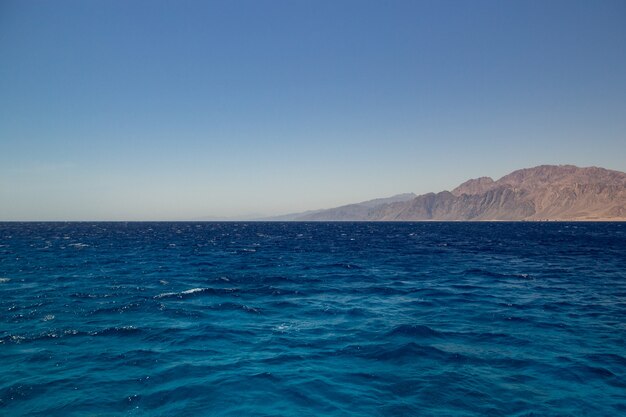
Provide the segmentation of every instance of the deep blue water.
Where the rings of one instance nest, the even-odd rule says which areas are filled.
[[[0,223],[0,416],[483,416],[626,415],[626,223]]]

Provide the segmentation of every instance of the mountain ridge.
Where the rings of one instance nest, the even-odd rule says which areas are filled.
[[[597,167],[579,167],[572,165],[542,165],[516,170],[496,180],[489,177],[480,177],[466,181],[450,191],[417,195],[410,193],[332,208],[280,216],[276,220],[307,221],[423,221],[428,220],[451,221],[530,221],[551,220],[574,221],[626,220],[626,173]]]

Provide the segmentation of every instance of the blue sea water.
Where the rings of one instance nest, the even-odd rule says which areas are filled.
[[[626,416],[626,223],[0,223],[0,415],[5,416],[584,416]]]

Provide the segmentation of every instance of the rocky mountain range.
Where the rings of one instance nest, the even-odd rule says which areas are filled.
[[[287,215],[274,218],[272,220],[313,221],[412,221],[435,220],[462,221],[518,221],[561,220],[565,221],[580,220],[626,220],[626,173],[595,167],[582,168],[571,165],[543,165],[532,168],[517,170],[495,181],[487,176],[467,181],[452,190],[418,195],[410,193],[327,209]]]

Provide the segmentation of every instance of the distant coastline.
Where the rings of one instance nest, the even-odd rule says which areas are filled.
[[[537,222],[554,221],[568,222],[573,221],[597,222],[626,221],[626,173],[595,167],[582,168],[571,165],[543,165],[532,168],[517,170],[495,181],[488,177],[468,180],[451,191],[418,195],[410,193],[331,208],[257,219],[264,221],[486,221],[533,221]]]

